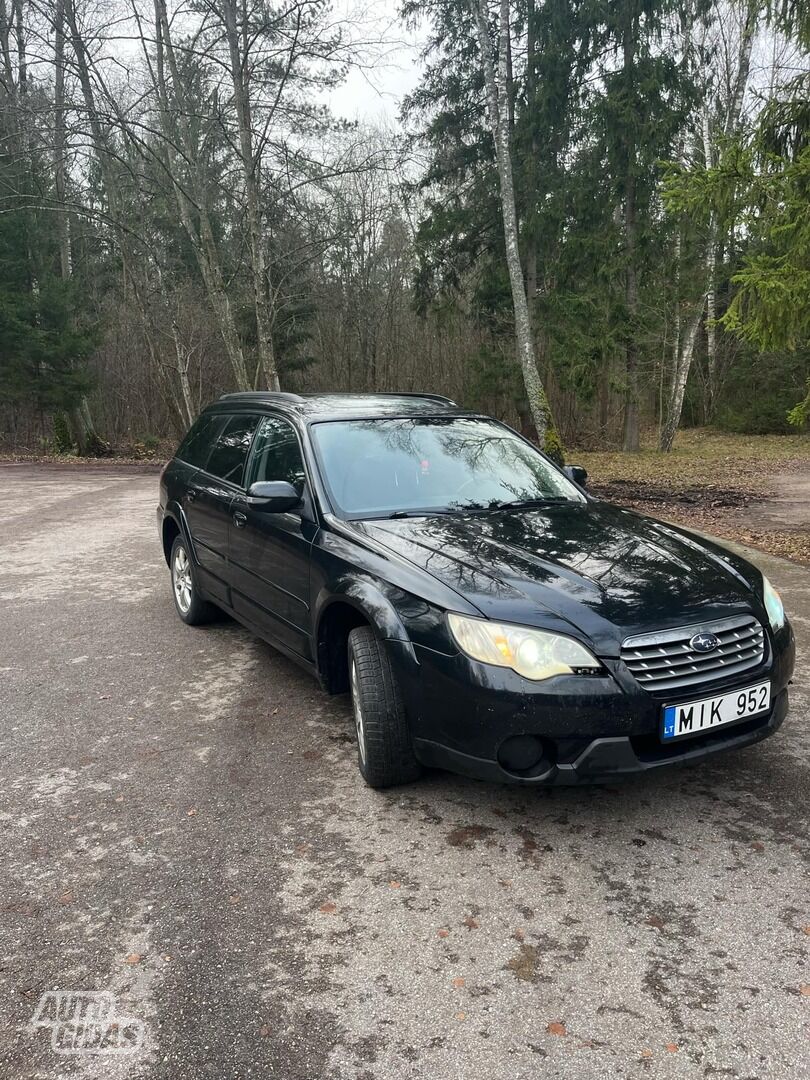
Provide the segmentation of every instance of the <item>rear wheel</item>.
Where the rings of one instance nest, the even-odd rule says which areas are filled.
[[[383,644],[369,627],[357,627],[349,633],[348,646],[349,678],[357,736],[359,768],[367,784],[376,789],[412,782],[421,775],[422,769],[414,755],[402,696]]]
[[[211,604],[201,598],[196,583],[192,564],[186,542],[182,535],[178,535],[173,542],[170,557],[170,565],[173,595],[176,609],[179,616],[187,625],[200,625],[211,621],[217,616],[217,609]]]

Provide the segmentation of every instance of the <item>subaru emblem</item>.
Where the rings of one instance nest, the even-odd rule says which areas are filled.
[[[719,639],[715,634],[708,632],[702,632],[692,637],[689,644],[694,651],[702,653],[707,653],[712,651],[719,647],[720,643]]]

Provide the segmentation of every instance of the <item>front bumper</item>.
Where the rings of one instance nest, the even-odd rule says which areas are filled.
[[[534,685],[509,670],[476,664],[460,654],[451,657],[422,648],[404,649],[395,642],[388,642],[405,696],[416,757],[424,764],[484,780],[538,786],[569,785],[587,782],[603,782],[675,764],[695,762],[719,752],[751,745],[776,732],[788,712],[788,685],[794,668],[795,646],[792,630],[788,624],[779,634],[770,636],[766,659],[759,667],[727,681],[708,684],[692,694],[676,694],[674,701],[698,700],[770,679],[773,706],[766,714],[672,743],[661,741],[662,707],[673,702],[643,690],[620,660],[603,660],[607,672],[601,676],[565,676]],[[538,768],[525,770],[504,767],[501,760],[504,744],[518,735],[541,738],[545,751]]]
[[[788,692],[785,688],[775,701],[769,714],[754,718],[748,722],[668,746],[660,744],[657,750],[647,741],[630,736],[600,737],[591,740],[572,762],[551,762],[549,769],[536,776],[525,777],[506,772],[496,760],[478,758],[425,739],[415,739],[414,748],[418,758],[425,766],[445,769],[462,775],[494,782],[541,786],[569,786],[585,783],[608,782],[622,777],[648,772],[668,765],[698,762],[718,752],[742,748],[765,739],[780,727],[788,711]]]

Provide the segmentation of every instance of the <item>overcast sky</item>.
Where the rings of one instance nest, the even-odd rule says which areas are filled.
[[[352,23],[354,35],[374,40],[376,44],[368,50],[369,64],[351,70],[345,83],[329,95],[328,101],[334,114],[349,119],[396,122],[402,98],[416,86],[419,76],[419,52],[425,32],[408,30],[398,17],[399,0],[360,0],[362,9],[356,0],[337,0],[335,11]]]

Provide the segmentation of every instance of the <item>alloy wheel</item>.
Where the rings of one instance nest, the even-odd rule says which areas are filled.
[[[192,582],[190,565],[187,553],[184,547],[178,546],[176,550],[173,565],[173,584],[178,607],[183,614],[187,614],[190,608],[192,599]]]

